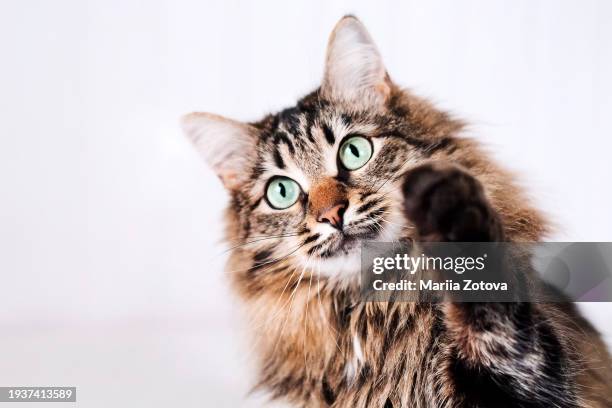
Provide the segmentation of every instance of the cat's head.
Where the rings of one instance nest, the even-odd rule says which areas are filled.
[[[396,241],[411,236],[412,228],[401,212],[402,197],[397,185],[402,175],[412,167],[432,158],[449,157],[461,148],[459,139],[453,138],[463,125],[423,101],[398,88],[389,78],[379,52],[362,23],[349,15],[340,20],[330,36],[321,86],[292,107],[255,123],[243,123],[206,113],[195,113],[185,116],[183,124],[185,131],[233,196],[229,210],[235,225],[231,238],[252,254],[253,262],[260,265],[272,265],[279,259],[289,259],[299,268],[315,268],[324,276],[338,276],[359,271],[359,245],[362,240]]]

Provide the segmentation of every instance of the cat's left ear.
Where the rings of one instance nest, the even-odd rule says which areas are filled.
[[[256,154],[257,129],[250,125],[229,119],[221,116],[208,113],[192,113],[183,117],[181,122],[184,132],[193,143],[197,149],[221,180],[226,188],[230,190],[237,190],[247,181],[253,158]]]
[[[330,37],[327,50],[324,80],[321,88],[323,95],[333,100],[339,100],[351,103],[370,105],[381,105],[389,98],[390,90],[389,80],[380,54],[370,35],[363,24],[356,18],[352,16],[345,16],[336,25]]]

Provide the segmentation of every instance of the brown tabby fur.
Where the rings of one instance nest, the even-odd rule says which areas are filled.
[[[510,377],[526,373],[511,366],[523,356],[510,353],[514,344],[512,327],[502,323],[494,333],[483,333],[469,324],[465,309],[457,304],[367,303],[360,301],[357,279],[335,279],[297,262],[293,253],[276,254],[277,246],[284,238],[278,235],[293,232],[302,221],[301,216],[288,212],[269,213],[269,209],[261,210],[261,169],[257,164],[274,151],[278,168],[284,168],[283,158],[295,157],[307,168],[316,159],[301,151],[296,141],[306,143],[311,131],[318,140],[324,140],[324,125],[341,114],[345,123],[366,122],[377,128],[376,134],[398,134],[413,146],[417,162],[436,161],[459,166],[478,179],[491,206],[499,216],[507,242],[540,241],[548,231],[548,224],[528,200],[511,175],[493,162],[475,141],[466,137],[463,123],[438,110],[428,102],[395,85],[387,75],[374,91],[384,99],[384,107],[373,112],[346,101],[336,100],[321,88],[299,101],[298,106],[249,125],[233,125],[259,137],[252,145],[258,156],[237,182],[232,172],[231,204],[226,213],[228,243],[241,245],[232,250],[227,267],[233,286],[242,299],[254,334],[254,351],[260,366],[259,386],[277,398],[305,407],[410,407],[511,406],[512,395],[492,394],[494,403],[474,403],[459,390],[472,378],[459,378],[454,365],[458,354],[466,364],[501,370]],[[579,315],[571,304],[531,304],[528,315],[537,328],[545,326],[558,359],[560,381],[553,381],[542,373],[521,380],[524,395],[552,396],[559,406],[612,407],[612,365],[605,346],[592,326]],[[310,209],[334,202],[340,193],[331,182],[313,172],[312,189],[321,188],[305,206]],[[392,164],[394,158],[404,163],[403,147],[389,138],[384,142],[394,148],[376,163],[382,165]],[[418,239],[417,232],[409,220],[405,219],[401,238]],[[390,185],[402,181],[396,167],[378,176],[391,179]],[[520,406],[547,406],[535,397],[531,403],[524,397]],[[524,354],[523,370],[538,363],[529,360],[533,356]],[[307,237],[308,221],[299,236]],[[359,194],[342,190],[342,194]],[[225,161],[212,166],[225,166]]]
[[[247,304],[246,309],[255,328],[256,349],[262,369],[260,385],[269,388],[275,397],[282,397],[300,406],[326,407],[332,398],[334,407],[383,407],[389,398],[393,407],[455,406],[459,404],[454,395],[452,378],[448,378],[450,345],[460,342],[470,354],[478,352],[478,341],[462,331],[461,313],[449,303],[440,310],[433,305],[408,303],[360,303],[355,287],[340,291],[312,274],[306,276],[298,283],[295,275],[287,289],[287,275],[264,275],[261,282],[255,282],[246,273],[252,265],[252,254],[242,249],[233,252],[228,265],[234,285]],[[433,155],[433,159],[458,163],[478,175],[491,202],[502,217],[508,241],[540,241],[549,228],[542,216],[528,204],[526,197],[513,181],[511,175],[490,161],[474,141],[456,136],[462,129],[462,124],[437,111],[428,103],[404,90],[392,87],[393,109],[409,112],[408,119],[417,133],[436,138],[454,137],[456,142],[453,151],[442,150]],[[541,312],[563,336],[566,349],[573,353],[580,400],[583,407],[612,407],[610,369],[612,365],[605,346],[594,329],[572,307],[541,304]],[[366,371],[356,378],[354,385],[346,381],[346,363],[356,359],[351,340],[356,336],[365,339],[362,358],[368,363]],[[241,242],[235,211],[231,207],[226,213],[228,242]],[[451,329],[442,338],[434,329],[441,319]],[[348,303],[352,308],[349,313],[342,310]],[[437,352],[432,355],[433,343]]]

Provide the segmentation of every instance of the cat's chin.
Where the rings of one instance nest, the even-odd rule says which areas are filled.
[[[317,271],[323,277],[341,280],[354,280],[359,276],[361,269],[361,260],[360,241],[352,241],[346,244],[343,243],[340,248],[331,255],[325,258],[319,258],[316,263]]]

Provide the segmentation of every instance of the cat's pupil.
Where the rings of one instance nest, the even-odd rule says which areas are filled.
[[[282,197],[286,197],[286,189],[283,183],[279,183],[279,192]]]
[[[349,148],[350,150],[353,155],[357,157],[360,157],[359,151],[357,147],[355,145],[351,144],[350,143]]]

